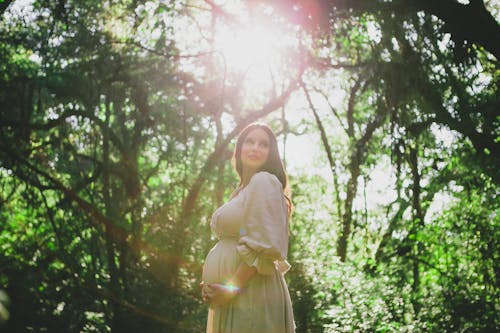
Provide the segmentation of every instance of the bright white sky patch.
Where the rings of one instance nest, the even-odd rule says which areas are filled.
[[[231,29],[227,27],[222,28],[217,34],[215,40],[215,51],[220,53],[223,57],[227,67],[238,70],[247,70],[250,66],[261,65],[265,65],[269,64],[269,59],[273,56],[274,48],[279,38],[273,29],[265,26],[258,25],[256,26],[243,27],[236,29]]]

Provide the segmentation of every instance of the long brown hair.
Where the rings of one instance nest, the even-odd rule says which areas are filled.
[[[243,168],[241,158],[241,154],[242,146],[248,134],[255,129],[262,129],[267,133],[270,141],[269,144],[269,154],[267,160],[264,164],[258,171],[266,171],[276,176],[282,185],[283,193],[287,202],[289,215],[291,214],[292,206],[288,177],[281,159],[278,148],[277,140],[275,135],[271,128],[267,125],[262,123],[252,123],[243,129],[240,133],[237,140],[233,155],[233,165],[240,178],[240,185],[242,184],[243,178],[242,180]]]

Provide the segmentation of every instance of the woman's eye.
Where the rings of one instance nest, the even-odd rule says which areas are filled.
[[[262,142],[261,144],[260,142],[260,147],[265,148],[269,147],[268,146],[268,143],[266,142]]]

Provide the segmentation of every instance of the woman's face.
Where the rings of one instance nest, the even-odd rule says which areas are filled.
[[[266,131],[260,128],[257,128],[250,131],[243,141],[241,149],[241,161],[243,170],[248,169],[246,170],[255,172],[265,164],[268,158],[270,150],[270,139]]]

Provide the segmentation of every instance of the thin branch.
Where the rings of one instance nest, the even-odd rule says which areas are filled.
[[[354,86],[351,89],[348,101],[347,111],[346,114],[348,125],[348,135],[351,140],[355,139],[354,136],[355,136],[354,129],[354,110],[356,95],[361,85],[362,80],[360,76],[355,82]]]
[[[347,128],[343,122],[339,114],[336,109],[331,103],[328,97],[324,92],[317,88],[314,88],[314,91],[322,95],[325,99],[330,108],[330,109],[339,122],[340,125],[346,134],[349,135],[348,129]]]
[[[310,56],[309,62],[312,68],[324,71],[324,70],[335,69],[350,69],[348,70],[360,69],[367,66],[369,64],[365,63],[332,63],[330,58],[321,58]]]
[[[330,165],[330,169],[332,173],[332,176],[335,189],[337,204],[337,213],[340,220],[342,216],[341,206],[340,193],[340,189],[337,178],[336,171],[336,167],[331,148],[327,138],[326,131],[318,114],[315,108],[309,93],[304,84],[302,80],[300,80],[300,84],[305,94],[310,108],[313,113],[316,123],[320,132],[322,142]]]

